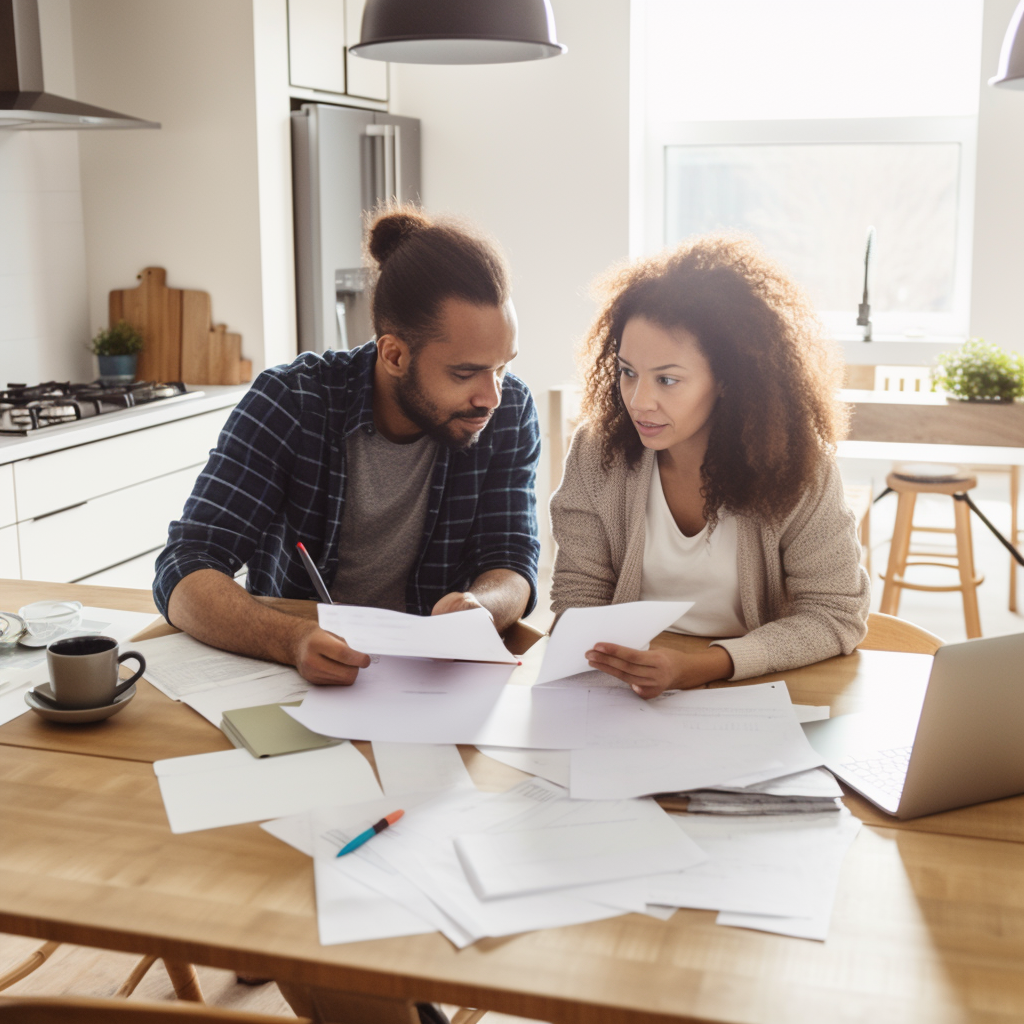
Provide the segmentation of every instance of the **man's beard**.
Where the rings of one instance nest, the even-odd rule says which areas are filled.
[[[473,408],[445,416],[423,391],[414,359],[406,375],[395,381],[394,394],[399,407],[404,415],[427,435],[453,449],[460,450],[469,448],[479,440],[480,432],[468,435],[461,431],[456,431],[455,426],[459,420],[472,419],[488,416],[490,411],[485,408]]]

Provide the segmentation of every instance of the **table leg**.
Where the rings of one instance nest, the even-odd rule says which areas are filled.
[[[205,1003],[195,968],[189,963],[164,959],[165,968],[174,988],[176,996],[182,1000],[200,1003]]]

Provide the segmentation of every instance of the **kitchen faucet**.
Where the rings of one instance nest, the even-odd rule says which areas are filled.
[[[863,296],[858,309],[857,325],[864,328],[862,340],[866,342],[872,342],[872,325],[870,317],[869,290],[869,273],[875,229],[872,225],[868,227],[864,261],[864,273]]]

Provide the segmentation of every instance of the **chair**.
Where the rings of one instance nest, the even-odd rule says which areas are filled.
[[[173,1024],[179,1020],[183,1024],[281,1024],[286,1021],[290,1024],[312,1024],[307,1018],[284,1017],[226,1010],[185,1003],[128,1002],[115,999],[96,999],[72,997],[50,998],[12,998],[0,997],[0,1024],[115,1024]]]
[[[858,650],[871,650],[931,654],[944,644],[943,640],[927,630],[908,621],[883,613],[870,613],[867,622],[867,634],[858,646]]]
[[[975,576],[970,523],[970,509],[962,497],[977,485],[976,477],[956,467],[916,464],[896,467],[887,477],[887,487],[899,495],[895,525],[886,573],[881,576],[885,583],[880,604],[881,612],[892,615],[897,615],[902,589],[936,592],[960,591],[962,595],[967,633],[969,638],[982,636],[977,600],[976,587],[983,581],[983,577]],[[956,557],[940,551],[910,551],[911,537],[915,530],[946,532],[945,528],[915,527],[913,517],[916,498],[919,493],[937,493],[949,495],[954,501]],[[905,578],[906,568],[915,565],[930,565],[958,569],[960,584],[938,585],[911,583]]]

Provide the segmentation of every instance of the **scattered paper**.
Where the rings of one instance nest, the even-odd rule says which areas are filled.
[[[487,756],[499,762],[544,779],[568,789],[570,767],[568,750],[543,750],[481,745],[477,748]]]
[[[432,793],[452,789],[476,790],[456,745],[412,743],[394,743],[374,741],[372,746],[378,777],[385,793],[389,797],[418,793]]]
[[[285,710],[298,721],[318,734],[341,738],[406,743],[446,744],[472,742],[492,713],[512,669],[507,665],[441,661],[400,657],[374,656],[372,665],[360,671],[354,685],[314,687],[308,691],[301,706]],[[529,694],[528,688],[509,688]]]
[[[828,719],[830,715],[830,706],[817,706],[794,704],[793,709],[798,722],[802,724],[808,722]]]
[[[584,655],[597,643],[604,642],[645,650],[652,639],[674,622],[693,606],[693,602],[642,601],[594,607],[568,609],[563,613],[551,635],[537,681],[542,684],[592,670]]]
[[[342,638],[354,649],[363,653],[416,658],[431,658],[503,663],[515,665],[519,662],[504,646],[487,611],[479,608],[442,615],[420,616],[390,610],[359,606],[319,604],[318,609],[319,623],[322,628]]]
[[[350,743],[258,760],[242,748],[156,761],[154,765],[172,832],[181,833],[290,815],[322,805],[339,805],[364,801],[383,795],[368,761]]]
[[[281,673],[284,667],[277,663],[247,657],[223,651],[205,644],[184,633],[177,633],[140,642],[136,647],[146,657],[147,667],[144,678],[170,698],[179,701],[188,695],[219,687]]]
[[[587,690],[586,748],[571,750],[571,796],[583,799],[614,799],[703,788],[732,782],[745,773],[765,772],[770,778],[819,766],[823,760],[813,751],[794,715],[785,684],[779,682],[703,690],[669,691],[647,702],[621,687]]]
[[[474,890],[483,899],[512,896],[681,871],[707,859],[706,855],[653,800],[594,801],[582,802],[562,798],[537,805],[533,810],[482,832],[456,835],[455,848]]]
[[[220,727],[224,712],[247,707],[301,700],[312,687],[293,667],[275,666],[281,671],[256,678],[217,686],[210,689],[185,694],[180,700],[191,707],[215,726]]]

